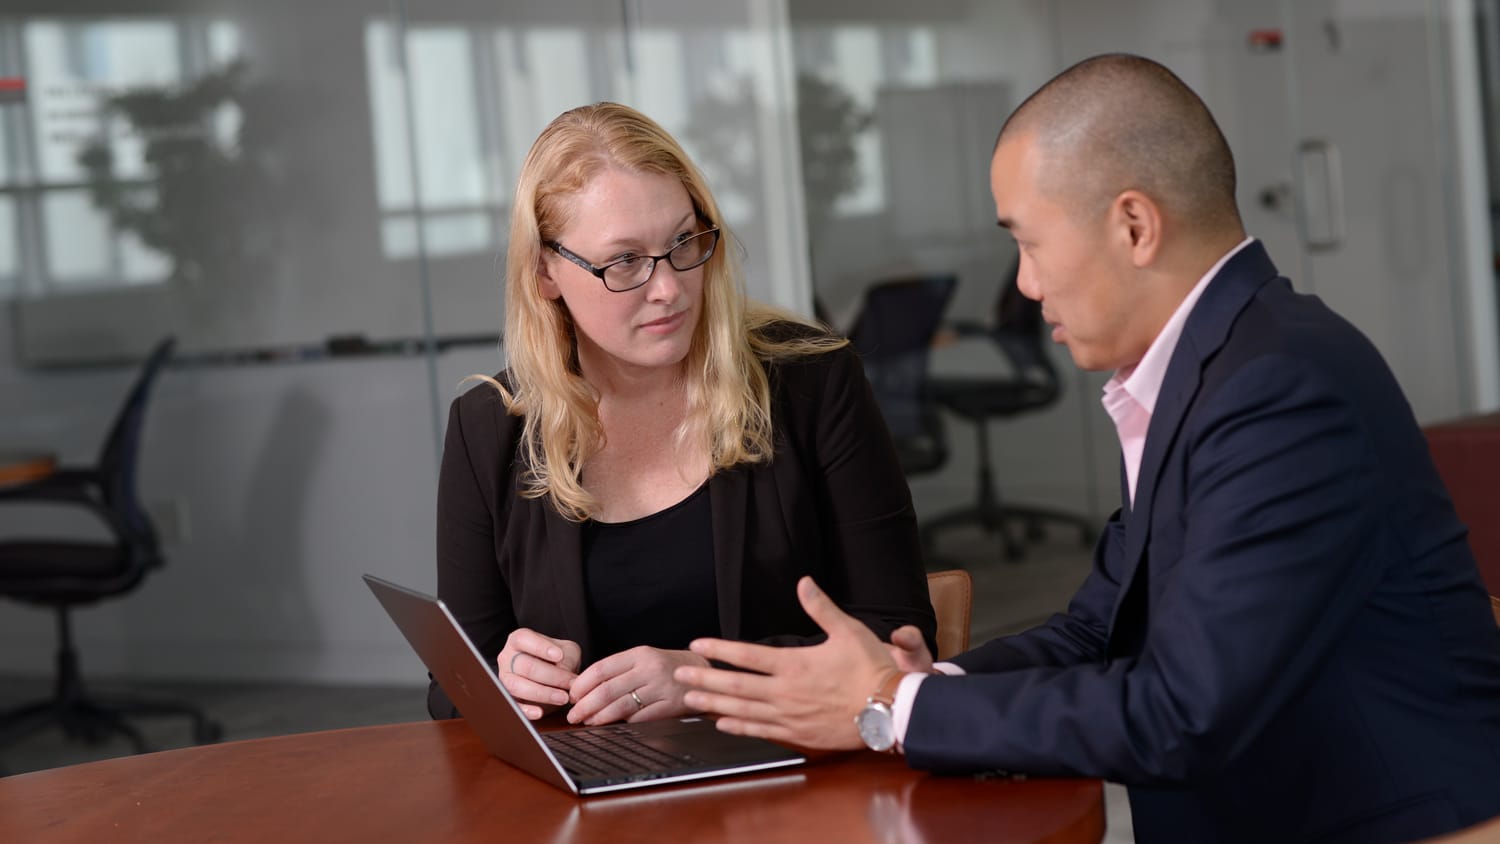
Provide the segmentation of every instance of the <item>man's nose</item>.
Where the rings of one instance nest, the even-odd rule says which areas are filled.
[[[1028,262],[1023,258],[1019,264],[1016,283],[1020,292],[1029,299],[1040,302],[1041,292]]]

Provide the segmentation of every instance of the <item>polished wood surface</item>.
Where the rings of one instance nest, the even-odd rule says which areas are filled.
[[[51,475],[56,469],[56,459],[54,455],[49,454],[0,451],[0,487],[30,482]]]
[[[489,756],[473,732],[460,720],[389,725],[243,741],[110,760],[0,778],[0,842],[103,842],[213,841],[586,842],[864,842],[1100,842],[1105,828],[1101,784],[1087,780],[991,780],[932,776],[909,770],[900,758],[870,752],[819,754],[805,766],[777,772],[577,799]]]

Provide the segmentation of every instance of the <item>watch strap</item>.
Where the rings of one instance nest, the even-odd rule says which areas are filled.
[[[878,701],[890,706],[894,706],[895,697],[900,684],[905,677],[904,673],[896,669],[892,669],[869,699],[873,701]]]

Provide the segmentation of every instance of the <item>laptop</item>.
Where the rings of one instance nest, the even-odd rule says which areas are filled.
[[[539,733],[464,633],[443,601],[366,573],[363,579],[450,699],[493,756],[574,795],[588,795],[795,766],[807,761],[804,755],[767,741],[722,733],[706,717],[686,717],[633,724],[623,723]]]

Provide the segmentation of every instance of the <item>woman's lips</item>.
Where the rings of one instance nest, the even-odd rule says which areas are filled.
[[[685,311],[680,312],[643,324],[640,328],[655,333],[669,333],[677,328],[680,324]]]

